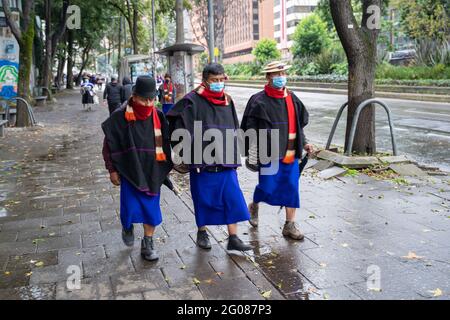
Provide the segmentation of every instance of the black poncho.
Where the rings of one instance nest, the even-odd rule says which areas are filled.
[[[213,165],[228,167],[240,167],[240,156],[238,150],[238,139],[235,131],[239,129],[239,123],[234,104],[231,98],[228,95],[229,104],[225,106],[215,105],[194,91],[185,96],[184,98],[174,105],[167,115],[170,125],[170,130],[171,134],[178,129],[187,129],[194,139],[194,121],[202,121],[202,136],[209,129],[217,129],[222,133],[223,141],[223,149],[220,155],[216,153],[216,159],[219,160],[212,164],[206,164],[202,156],[202,163],[194,163],[194,148],[192,139],[191,159],[190,168],[202,168]],[[234,148],[232,149],[233,155],[227,154],[226,146],[227,140],[231,136],[226,134],[228,129],[234,131],[233,142]],[[202,153],[207,146],[211,145],[212,141],[204,141],[202,144]],[[172,142],[172,147],[180,142]],[[227,162],[227,155],[232,160]],[[221,150],[215,149],[219,152]],[[201,137],[195,137],[197,139]]]
[[[261,91],[250,98],[245,111],[241,125],[241,129],[245,131],[251,129],[259,130],[260,129],[268,129],[268,156],[275,158],[271,153],[270,147],[271,145],[270,134],[270,130],[279,129],[279,152],[278,159],[282,159],[285,155],[287,150],[289,133],[288,128],[288,114],[286,106],[286,100],[269,97],[265,91]],[[303,148],[307,142],[305,137],[303,128],[308,124],[309,119],[309,115],[304,105],[294,93],[290,92],[293,98],[297,119],[297,140],[295,144],[296,157],[300,158],[302,154]],[[246,140],[245,149],[245,156],[249,156],[249,144]]]
[[[127,122],[125,118],[125,105],[111,115],[111,117],[102,124],[102,128],[105,134],[107,143],[109,147],[114,166],[122,177],[126,178],[130,183],[140,191],[150,194],[155,195],[159,194],[162,184],[173,167],[170,155],[171,153],[168,124],[162,112],[158,110],[158,115],[161,121],[161,128],[163,139],[163,146],[164,152],[167,156],[167,162],[156,162],[155,142],[152,116],[145,121]]]

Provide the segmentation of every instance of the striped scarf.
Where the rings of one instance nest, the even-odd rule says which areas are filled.
[[[266,84],[265,90],[266,94],[270,97],[280,99],[285,99],[288,116],[288,143],[287,150],[282,162],[286,164],[290,164],[294,163],[296,155],[295,144],[297,137],[297,120],[294,102],[293,101],[292,95],[286,88],[282,90],[278,90]]]
[[[163,162],[167,161],[167,157],[164,152],[163,147],[163,140],[161,128],[161,122],[157,110],[154,105],[148,106],[142,105],[137,103],[133,101],[133,98],[130,98],[126,109],[125,116],[127,122],[144,121],[148,119],[151,115],[153,118],[154,130],[156,153],[156,160],[159,162]]]
[[[164,98],[166,103],[172,103],[173,89],[173,84],[174,83],[170,82],[170,86],[166,83],[165,82],[163,86],[164,92]]]

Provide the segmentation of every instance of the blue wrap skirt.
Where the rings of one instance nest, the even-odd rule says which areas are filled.
[[[231,169],[216,173],[210,172],[204,172],[198,173],[195,171],[190,171],[190,180],[191,192],[194,205],[196,221],[198,227],[214,225],[227,225],[249,220],[250,216],[247,205],[238,181],[237,170]]]
[[[163,113],[166,114],[167,114],[174,105],[175,104],[164,104],[162,105]]]
[[[259,183],[256,188],[254,195],[254,202],[257,203],[263,202],[273,206],[282,206],[290,208],[300,208],[299,181],[300,176],[299,161],[297,160],[292,164],[285,164],[280,160],[279,165],[279,169],[274,175],[259,175]]]
[[[130,229],[132,224],[145,224],[157,227],[162,223],[162,215],[160,205],[160,195],[154,196],[149,195],[136,189],[132,184],[122,177],[121,180],[120,207],[120,213],[122,225],[126,230]]]

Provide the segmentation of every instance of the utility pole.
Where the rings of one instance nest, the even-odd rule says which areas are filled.
[[[210,63],[214,62],[215,61],[215,57],[214,53],[215,49],[214,28],[214,5],[213,0],[208,0],[208,29],[209,39],[208,43],[209,51],[209,57]]]
[[[153,77],[156,78],[156,53],[155,55],[156,49],[155,28],[156,25],[155,20],[155,0],[152,0],[152,31],[153,49],[153,54],[152,52],[153,58],[153,66],[152,74],[153,72]]]

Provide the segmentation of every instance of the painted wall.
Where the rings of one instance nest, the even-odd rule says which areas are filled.
[[[17,95],[17,88],[19,72],[19,46],[9,27],[7,27],[3,12],[0,12],[0,97],[5,98],[10,98]],[[16,12],[13,17],[18,21],[19,20],[19,16]]]

